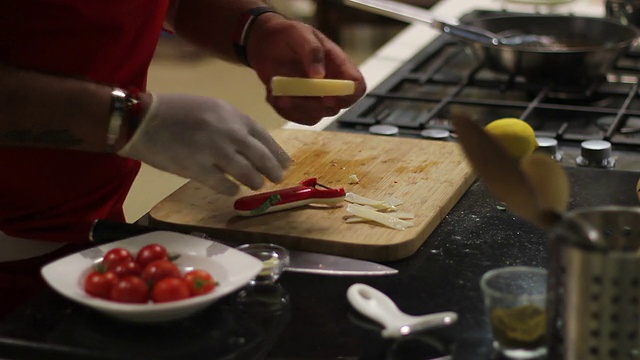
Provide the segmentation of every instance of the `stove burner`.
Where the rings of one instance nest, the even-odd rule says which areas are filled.
[[[609,115],[611,116],[604,116],[597,119],[596,124],[601,130],[606,131],[611,127],[617,116],[613,116]]]
[[[558,104],[571,105],[588,105],[592,106],[605,107],[611,104],[613,100],[610,96],[603,94],[582,92],[560,91],[551,91],[546,94],[545,101]]]
[[[632,134],[640,132],[640,117],[628,117],[623,127],[622,127],[617,131],[621,134]],[[603,116],[596,121],[597,126],[601,129],[605,131],[611,128],[617,116]]]
[[[594,81],[588,84],[580,85],[574,85],[556,84],[548,85],[549,89],[545,96],[546,100],[553,100],[559,103],[573,104],[580,103],[587,103],[593,105],[597,105],[601,106],[608,105],[611,101],[610,96],[598,92],[598,90],[602,84],[606,83],[606,79],[603,79],[599,81]]]

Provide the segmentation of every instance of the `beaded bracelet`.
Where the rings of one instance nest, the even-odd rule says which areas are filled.
[[[252,8],[244,12],[239,18],[237,27],[232,35],[235,52],[239,60],[246,65],[250,67],[248,60],[246,46],[250,29],[258,17],[267,13],[277,13],[276,10],[268,6],[261,6]]]

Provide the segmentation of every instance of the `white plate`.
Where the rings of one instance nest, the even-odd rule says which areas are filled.
[[[158,231],[90,248],[55,261],[43,267],[41,271],[44,278],[51,287],[65,297],[104,313],[125,320],[137,322],[155,322],[178,319],[189,315],[210,305],[219,299],[249,283],[262,269],[263,263],[256,258],[235,249],[213,241],[172,232]],[[175,262],[183,272],[196,268],[207,270],[219,284],[211,293],[179,301],[157,304],[153,303],[143,304],[126,304],[101,299],[88,295],[83,288],[84,279],[92,269],[93,265],[100,262],[105,253],[114,247],[124,247],[134,253],[149,243],[156,243],[166,247],[169,252],[181,255]]]

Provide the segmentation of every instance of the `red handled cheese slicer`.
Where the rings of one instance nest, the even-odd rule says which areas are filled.
[[[244,216],[252,216],[304,206],[312,204],[320,204],[334,206],[340,204],[344,199],[346,194],[344,188],[331,188],[317,182],[317,178],[310,178],[303,181],[298,186],[260,193],[239,198],[234,203],[234,208],[239,215]]]

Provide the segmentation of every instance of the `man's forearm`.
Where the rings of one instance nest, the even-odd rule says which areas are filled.
[[[233,45],[233,36],[238,26],[238,20],[244,12],[253,7],[266,6],[265,1],[255,0],[181,0],[177,4],[171,19],[167,19],[178,35],[193,43],[214,53],[227,61],[238,62]]]
[[[103,152],[106,148],[106,136],[110,113],[111,87],[80,80],[50,75],[0,64],[0,146],[17,147],[44,147]]]

